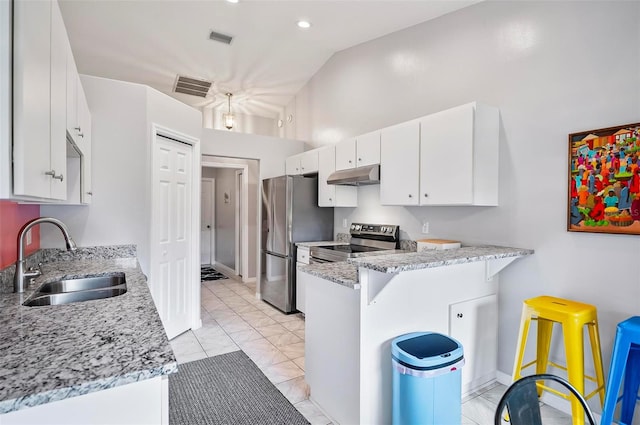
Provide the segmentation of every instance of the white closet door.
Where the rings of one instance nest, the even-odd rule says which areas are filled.
[[[150,281],[151,291],[167,334],[170,339],[190,328],[192,289],[191,257],[192,213],[191,209],[192,173],[192,147],[157,135],[154,151],[153,171],[153,184],[152,271]]]

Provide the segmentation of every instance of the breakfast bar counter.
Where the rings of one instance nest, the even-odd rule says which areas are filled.
[[[533,250],[494,246],[470,246],[450,250],[405,253],[354,258],[342,263],[316,264],[298,267],[298,280],[303,279],[306,286],[305,363],[306,380],[310,387],[310,398],[337,424],[359,423],[378,424],[391,423],[391,339],[410,332],[431,331],[448,335],[462,343],[466,363],[462,370],[462,392],[467,394],[494,381],[497,373],[497,341],[499,272],[519,258],[533,254]]]

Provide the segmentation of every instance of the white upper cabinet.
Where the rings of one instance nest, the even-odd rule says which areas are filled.
[[[353,168],[356,166],[356,139],[352,138],[343,141],[335,145],[335,170],[341,170]]]
[[[380,195],[381,203],[385,205],[471,205],[498,206],[499,111],[495,108],[477,103],[471,103],[426,116],[416,120],[383,129],[381,136],[381,179]]]
[[[90,130],[90,115],[80,82],[62,17],[57,1],[46,0],[12,1],[14,18],[13,25],[13,135],[11,142],[12,158],[2,158],[3,166],[13,161],[13,183],[11,191],[2,186],[2,196],[6,198],[41,202],[79,200],[84,196],[79,193],[68,194],[68,189],[76,176],[69,176],[67,141],[68,135],[80,152],[83,162],[86,154],[90,159],[90,135],[77,129],[84,125]],[[78,180],[87,181],[90,188],[90,163],[83,169],[87,170]],[[78,174],[82,167],[76,167]]]
[[[419,177],[420,129],[418,121],[411,121],[381,130],[380,153],[381,157],[380,166],[380,202],[384,205],[419,205]]]
[[[327,179],[329,175],[335,171],[336,155],[336,147],[332,146],[318,150],[319,165],[318,174],[318,205],[321,207],[357,207],[357,187],[353,186],[347,186],[331,185],[327,184]]]
[[[433,114],[420,119],[420,205],[478,205],[493,206],[498,205],[498,171],[499,111],[495,108],[474,102]]]
[[[288,175],[298,175],[314,173],[318,173],[318,150],[312,150],[286,158],[285,165],[285,173]]]
[[[60,131],[66,126],[66,53],[64,39],[66,35],[57,2],[44,0],[14,2],[13,64],[13,130],[13,159],[14,165],[13,180],[13,194],[21,196],[48,199],[66,199],[66,184],[63,179],[66,168],[66,142]]]
[[[381,156],[381,131],[376,131],[356,137],[356,165],[357,167],[369,165],[380,164]]]
[[[342,141],[336,145],[336,170],[343,170],[367,165],[380,164],[380,130],[363,135]]]
[[[319,165],[318,150],[313,150],[302,153],[300,156],[300,164],[301,174],[316,173],[319,171]]]

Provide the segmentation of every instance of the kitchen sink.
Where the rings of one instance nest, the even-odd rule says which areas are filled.
[[[114,287],[125,283],[125,278],[124,273],[112,274],[114,275],[86,277],[82,278],[68,279],[46,283],[39,288],[38,288],[37,292],[49,294],[56,294],[80,291],[99,289]]]
[[[124,273],[117,273],[105,276],[90,276],[82,278],[68,279],[45,283],[31,296],[22,304],[25,306],[40,306],[57,305],[101,299],[115,297],[123,294],[127,292],[125,276]]]

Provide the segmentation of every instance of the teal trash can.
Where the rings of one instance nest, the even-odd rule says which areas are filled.
[[[458,341],[445,335],[431,332],[414,332],[397,337],[392,342],[393,387],[392,419],[394,425],[431,425],[452,425],[461,423],[461,369],[464,364],[463,347]]]

